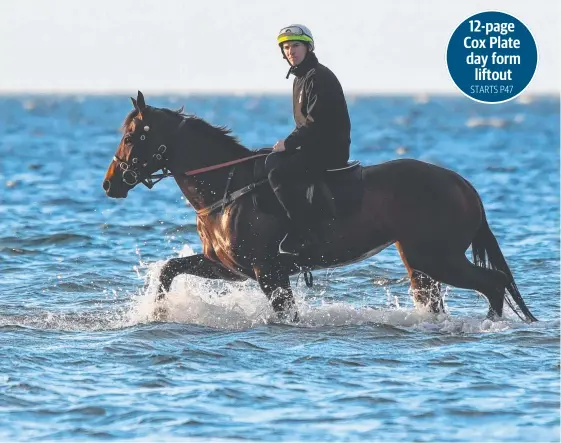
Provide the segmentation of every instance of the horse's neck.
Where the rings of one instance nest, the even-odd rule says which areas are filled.
[[[221,149],[210,150],[211,142],[201,139],[188,142],[173,156],[170,169],[183,194],[196,210],[207,207],[223,198],[232,166],[227,166],[213,171],[201,173],[193,176],[187,175],[188,172],[233,161],[242,158],[239,154],[239,150],[228,149],[228,145]],[[236,169],[235,178],[228,185],[231,192],[238,181],[242,180],[247,181],[247,177],[253,162],[235,164]],[[247,155],[251,154],[248,150]]]

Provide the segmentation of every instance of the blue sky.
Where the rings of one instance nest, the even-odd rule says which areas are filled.
[[[238,93],[257,92],[288,93],[292,85],[285,77],[288,66],[281,56],[274,38],[280,28],[294,22],[307,24],[315,35],[317,57],[336,73],[347,92],[415,93],[458,93],[446,69],[445,56],[446,48],[453,30],[469,16],[485,10],[498,10],[511,13],[527,25],[537,41],[539,56],[538,69],[526,93],[559,92],[560,66],[560,6],[556,0],[485,0],[463,1],[441,0],[337,0],[308,0],[290,3],[266,0],[159,0],[97,0],[93,2],[70,0],[8,0],[0,2],[0,92],[40,91],[45,92],[131,92],[140,89],[147,93],[234,92]]]

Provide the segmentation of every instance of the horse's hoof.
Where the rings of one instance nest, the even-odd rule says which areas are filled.
[[[494,309],[490,308],[489,309],[486,318],[486,319],[490,320],[494,322],[498,321],[502,319],[502,316],[498,315]]]
[[[294,314],[292,321],[294,323],[299,323],[300,321],[299,315],[297,311]]]
[[[299,312],[294,309],[290,309],[288,310],[282,311],[277,314],[280,321],[284,323],[299,323],[300,321],[299,314],[297,313]]]
[[[167,321],[168,315],[168,311],[167,307],[161,305],[155,307],[153,315],[154,321],[163,322]]]

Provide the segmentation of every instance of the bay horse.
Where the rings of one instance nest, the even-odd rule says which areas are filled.
[[[332,213],[317,219],[317,233],[322,242],[314,245],[311,255],[299,258],[278,253],[278,246],[289,227],[289,218],[281,212],[263,210],[256,202],[255,196],[271,189],[265,176],[257,177],[256,167],[265,155],[242,146],[226,128],[213,126],[198,117],[167,109],[147,106],[140,90],[136,99],[131,98],[134,107],[123,123],[123,136],[103,181],[103,189],[110,198],[126,198],[130,190],[141,182],[150,188],[164,177],[172,176],[197,214],[197,227],[203,248],[202,254],[168,260],[162,269],[158,299],[162,299],[178,274],[189,274],[206,278],[233,281],[256,280],[281,319],[298,320],[289,277],[302,271],[346,265],[371,256],[395,243],[410,278],[413,299],[433,312],[441,312],[444,308],[440,292],[442,283],[456,287],[475,290],[484,295],[489,303],[488,318],[502,317],[504,300],[522,320],[537,321],[524,302],[495,237],[489,227],[480,196],[468,181],[453,171],[413,159],[402,159],[369,166],[349,168],[360,183],[349,193],[343,195],[343,201],[356,200],[355,211],[337,217]],[[465,253],[471,244],[474,264],[468,260]]]

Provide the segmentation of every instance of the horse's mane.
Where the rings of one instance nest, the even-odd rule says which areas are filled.
[[[242,145],[237,138],[231,134],[231,130],[225,126],[214,126],[198,116],[184,113],[182,108],[178,110],[173,110],[165,108],[149,108],[173,117],[185,119],[188,126],[201,135],[201,133],[217,143],[222,143],[226,142],[229,147],[242,157],[252,153],[252,151]],[[134,120],[138,115],[138,110],[133,109],[126,117],[121,129],[126,131]]]

